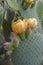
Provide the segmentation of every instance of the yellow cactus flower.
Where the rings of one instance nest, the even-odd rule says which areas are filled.
[[[28,25],[28,19],[23,19],[23,22],[27,24],[25,25]]]
[[[28,21],[28,27],[35,28],[36,28],[38,23],[36,19],[34,18],[29,18]]]
[[[15,22],[12,22],[12,28],[13,32],[15,32],[19,34],[20,33],[25,32],[27,28],[27,24],[21,20],[20,19]]]
[[[34,3],[34,0],[25,0],[26,3]]]

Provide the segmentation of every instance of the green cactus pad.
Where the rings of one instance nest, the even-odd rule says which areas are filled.
[[[34,33],[32,34],[28,37],[29,38],[24,41],[20,41],[22,42],[20,43],[18,48],[15,49],[12,55],[12,60],[14,64],[15,65],[40,65],[42,56],[43,43],[43,35],[39,33]]]

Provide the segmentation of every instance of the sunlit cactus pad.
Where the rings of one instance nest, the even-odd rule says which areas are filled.
[[[12,60],[14,64],[15,65],[40,65],[42,56],[43,43],[43,35],[39,33],[34,33],[32,34],[28,37],[29,38],[24,41],[21,41],[20,46],[19,44],[18,48],[15,49],[12,55]]]

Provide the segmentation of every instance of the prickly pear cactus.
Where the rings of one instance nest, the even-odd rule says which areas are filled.
[[[18,48],[16,48],[12,55],[12,60],[14,64],[15,65],[42,65],[40,64],[41,62],[42,54],[43,42],[43,35],[39,33],[34,33],[32,34],[28,37],[29,38],[24,41],[21,41],[20,46],[19,44]]]
[[[42,0],[38,1],[40,0],[0,0],[0,65],[4,65],[2,64],[7,65],[5,64],[10,65],[43,65],[43,34],[42,29],[43,25],[40,24],[43,22],[43,12],[41,11],[43,8],[43,2],[42,4],[43,1]],[[41,7],[42,5],[42,9]]]

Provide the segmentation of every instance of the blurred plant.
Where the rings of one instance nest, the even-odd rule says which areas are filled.
[[[36,9],[38,16],[41,22],[42,28],[43,30],[43,1],[39,1],[37,4]],[[40,9],[40,10],[39,11],[39,9]]]
[[[29,6],[32,8],[34,7],[36,1],[34,0],[22,0],[22,6],[25,11]]]
[[[41,22],[42,21],[43,23],[43,9],[42,11],[43,7],[43,3],[42,2],[37,0],[37,2],[36,4],[36,0],[0,0],[0,61],[1,65],[3,61],[4,62],[6,59],[11,62],[9,65],[13,64],[12,63],[11,55],[16,48],[18,47],[21,42],[21,41],[25,41],[25,38],[26,40],[29,36],[34,30],[34,28],[37,33],[38,29],[40,32],[42,30],[41,25],[39,21],[39,18]],[[36,11],[37,8],[37,13]],[[38,17],[37,15],[38,12]],[[7,64],[6,61],[5,63]]]

